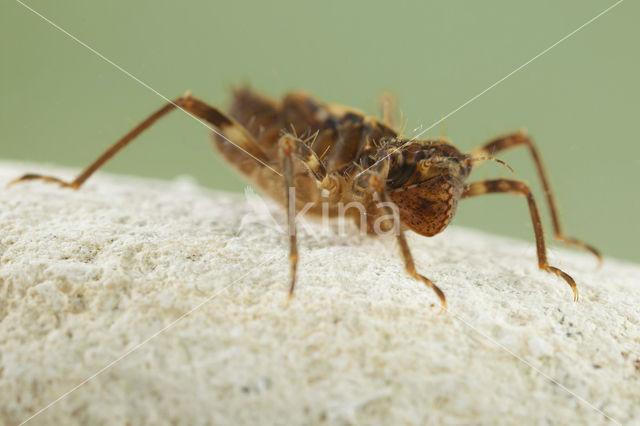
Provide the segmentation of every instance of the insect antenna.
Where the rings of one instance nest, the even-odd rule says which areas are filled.
[[[470,162],[489,161],[491,161],[496,162],[508,168],[511,173],[515,173],[514,169],[508,164],[505,162],[499,159],[492,157],[486,156],[482,156],[484,157],[471,157],[467,160]]]

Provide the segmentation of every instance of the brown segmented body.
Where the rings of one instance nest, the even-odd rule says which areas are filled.
[[[432,236],[444,230],[453,218],[459,199],[491,193],[508,193],[524,196],[528,204],[535,235],[538,264],[541,269],[560,277],[569,284],[577,301],[578,291],[575,282],[567,273],[548,264],[545,240],[537,205],[529,188],[524,182],[510,179],[497,179],[466,183],[474,162],[493,159],[495,153],[518,146],[527,147],[532,157],[544,189],[556,239],[568,245],[588,250],[602,260],[597,250],[581,241],[566,236],[562,230],[549,181],[536,148],[531,139],[521,131],[496,138],[467,154],[462,153],[444,138],[416,140],[403,137],[394,130],[387,102],[383,104],[383,122],[346,106],[321,102],[303,92],[291,92],[279,100],[271,99],[244,87],[234,91],[228,114],[188,94],[160,108],[119,140],[71,182],[36,174],[27,174],[13,181],[8,185],[27,180],[41,180],[77,189],[98,169],[142,132],[173,109],[179,108],[213,126],[216,146],[225,159],[262,190],[287,207],[289,225],[291,280],[289,295],[293,294],[298,260],[297,243],[295,231],[295,212],[309,206],[308,213],[338,215],[342,205],[356,202],[365,207],[367,231],[375,231],[377,220],[382,218],[383,229],[390,229],[388,214],[392,209],[385,202],[398,209],[401,225],[425,236]],[[401,228],[396,235],[408,274],[434,290],[445,307],[445,295],[432,281],[417,272],[404,232]],[[359,220],[361,213],[351,210],[341,213]],[[323,211],[322,204],[329,206]]]
[[[228,114],[249,132],[267,156],[270,165],[281,172],[278,151],[278,142],[283,134],[295,131],[302,140],[318,133],[307,143],[325,167],[328,180],[338,186],[325,187],[309,178],[307,169],[300,163],[295,168],[297,210],[308,203],[314,203],[318,206],[308,210],[310,214],[322,215],[321,202],[328,202],[330,215],[338,215],[338,204],[354,201],[353,180],[357,174],[368,168],[389,153],[391,162],[390,173],[386,181],[392,200],[398,204],[403,223],[421,235],[432,236],[443,230],[452,218],[470,168],[468,163],[454,170],[449,163],[444,167],[434,165],[415,172],[418,164],[426,159],[439,157],[454,158],[462,164],[468,158],[444,139],[416,141],[402,150],[397,149],[408,141],[399,137],[395,130],[373,117],[367,116],[358,110],[340,105],[320,102],[305,92],[291,92],[281,100],[270,99],[245,87],[234,92]],[[250,172],[241,166],[240,171],[274,199],[284,204],[282,185],[272,174],[261,168]],[[238,164],[238,151],[219,136],[214,136],[219,149],[232,164]],[[382,213],[369,198],[365,197],[370,223]],[[410,194],[422,194],[426,192],[433,196],[417,200]],[[418,188],[425,177],[434,177],[425,188]],[[329,189],[330,194],[326,199],[321,196],[320,189]],[[424,212],[418,215],[411,213],[417,210]]]

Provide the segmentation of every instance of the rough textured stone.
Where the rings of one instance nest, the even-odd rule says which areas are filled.
[[[29,421],[33,424],[410,424],[594,424],[607,422],[604,413],[622,424],[640,423],[640,267],[607,258],[599,271],[591,256],[553,248],[551,262],[575,276],[582,299],[574,304],[569,286],[557,278],[537,270],[533,243],[521,242],[454,227],[431,239],[408,235],[419,269],[446,292],[450,309],[442,313],[435,295],[405,274],[393,239],[361,236],[355,232],[342,235],[315,228],[302,229],[298,288],[289,307],[286,303],[289,276],[287,237],[256,211],[256,197],[208,192],[185,180],[162,182],[98,174],[78,192],[32,181],[0,192],[0,424],[17,424],[54,402]],[[0,186],[27,171],[47,171],[61,177],[74,177],[74,171],[6,162],[0,164]],[[282,222],[282,209],[269,203],[269,210]]]

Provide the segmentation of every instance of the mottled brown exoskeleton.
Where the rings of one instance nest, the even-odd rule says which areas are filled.
[[[402,224],[420,235],[432,236],[442,231],[451,222],[459,199],[490,193],[507,193],[524,196],[528,203],[536,241],[538,264],[541,269],[559,276],[569,284],[577,301],[578,292],[575,282],[569,275],[548,263],[542,225],[534,199],[528,186],[519,180],[497,179],[465,183],[475,162],[492,159],[494,154],[512,147],[526,147],[532,156],[544,188],[556,238],[565,244],[588,250],[601,259],[600,253],[592,247],[563,233],[548,180],[537,151],[530,138],[521,131],[494,139],[468,154],[460,152],[445,138],[414,140],[403,137],[394,129],[390,102],[383,102],[381,120],[347,107],[320,102],[304,92],[290,92],[281,100],[270,99],[245,87],[234,91],[230,108],[226,114],[189,94],[176,99],[155,112],[111,147],[72,182],[66,182],[54,177],[28,174],[12,182],[38,179],[77,189],[104,163],[154,122],[175,108],[179,108],[214,126],[214,143],[223,157],[248,179],[276,200],[286,206],[289,222],[291,281],[289,295],[293,295],[298,257],[295,229],[295,214],[304,206],[313,203],[308,213],[322,214],[320,206],[323,202],[329,205],[329,215],[337,215],[337,205],[356,201],[365,206],[369,232],[375,221],[390,212],[379,206],[381,202],[394,202]],[[401,229],[397,238],[408,274],[434,290],[445,307],[445,295],[432,281],[417,272],[408,244]]]

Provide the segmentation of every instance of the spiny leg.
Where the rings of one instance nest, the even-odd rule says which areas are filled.
[[[413,278],[422,282],[436,293],[441,303],[443,309],[447,309],[446,299],[442,290],[429,279],[417,272],[414,261],[403,231],[400,226],[400,217],[392,211],[389,206],[390,200],[383,186],[388,170],[388,161],[383,161],[375,168],[373,168],[362,174],[356,183],[362,188],[368,188],[369,191],[377,193],[382,202],[381,204],[386,212],[386,216],[393,218],[394,226],[398,225],[396,235],[404,262],[406,272]]]
[[[141,133],[161,118],[176,108],[180,108],[216,127],[228,142],[243,150],[258,161],[265,163],[268,157],[244,128],[219,110],[193,97],[189,93],[167,104],[152,114],[113,145],[71,182],[64,181],[55,177],[35,174],[27,174],[10,182],[7,187],[19,182],[29,180],[41,180],[48,182],[57,183],[63,187],[77,189],[97,170]]]
[[[543,166],[541,158],[531,138],[522,131],[499,137],[474,150],[471,156],[492,156],[496,153],[513,147],[524,146],[528,147],[534,162],[544,190],[552,221],[555,238],[567,245],[587,250],[597,257],[599,265],[602,263],[602,257],[599,251],[590,245],[579,240],[565,235],[562,228],[554,197],[550,185],[548,176]]]
[[[574,300],[578,301],[579,295],[575,280],[563,271],[555,267],[549,265],[547,258],[546,249],[542,224],[536,204],[529,188],[525,183],[519,181],[506,179],[497,179],[476,182],[469,184],[462,196],[464,198],[481,195],[489,193],[507,193],[525,196],[528,202],[532,222],[534,230],[539,268],[563,278],[570,286],[574,294]]]
[[[289,292],[289,300],[292,298],[295,286],[298,258],[295,217],[296,213],[295,185],[294,176],[294,160],[300,161],[307,169],[312,176],[320,183],[326,175],[326,171],[324,166],[310,147],[305,142],[290,134],[285,134],[278,140],[278,153],[280,160],[280,165],[284,181],[285,203],[287,214],[290,251],[291,282]]]
[[[400,230],[397,236],[397,238],[405,264],[406,272],[415,279],[421,281],[435,292],[439,299],[443,308],[446,309],[447,305],[445,296],[441,289],[432,282],[431,280],[420,274],[416,271],[414,261],[404,234],[404,230]]]

